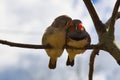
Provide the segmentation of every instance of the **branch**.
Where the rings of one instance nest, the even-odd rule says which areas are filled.
[[[89,70],[89,80],[93,80],[93,76],[94,68],[94,64],[96,55],[98,55],[99,51],[98,49],[94,49],[90,57]]]
[[[0,40],[0,43],[6,45],[13,47],[28,48],[37,49],[44,49],[47,48],[45,49],[50,48],[52,47],[44,45],[39,45],[27,44],[17,43],[4,40]]]
[[[109,52],[109,55],[110,53],[115,60],[116,60],[119,65],[120,65],[120,49],[116,44],[114,38],[114,25],[116,20],[120,18],[120,12],[118,12],[118,9],[120,5],[120,0],[117,0],[117,1],[114,8],[111,18],[105,23],[107,24],[103,24],[100,20],[96,11],[93,4],[92,4],[91,0],[83,0],[87,8],[92,19],[95,26],[95,28],[97,32],[99,39],[99,44],[98,42],[99,47],[98,49],[94,49],[90,57],[90,65],[89,76],[89,80],[92,80],[93,76],[94,64],[94,60],[96,55],[99,51],[100,50],[104,50],[108,52]]]
[[[104,50],[108,52],[109,52],[119,65],[120,65],[120,47],[116,45],[118,44],[116,44],[114,40],[114,42],[108,42],[110,41],[106,42],[105,47],[104,45],[105,49]]]
[[[112,17],[111,16],[105,24],[106,25],[106,29],[108,29],[110,25]],[[118,12],[116,16],[116,19],[114,20],[118,20],[120,17],[120,12]]]
[[[100,34],[106,32],[106,30],[103,24],[100,20],[96,11],[93,4],[92,4],[91,0],[83,0],[87,8],[92,19],[95,26],[95,28],[99,37],[100,36],[102,35]]]
[[[48,45],[41,45],[27,44],[17,43],[4,40],[0,40],[0,43],[6,45],[13,47],[27,48],[32,49],[52,49],[52,47]],[[66,46],[63,48],[65,48],[69,49],[67,48],[72,49],[99,49],[99,45],[90,45],[84,48],[77,48],[70,46]]]
[[[117,18],[115,19],[119,19],[120,17],[120,12],[117,13]]]
[[[101,42],[99,42],[100,47],[101,45],[100,50],[102,47],[102,50],[109,52],[110,55],[116,60],[119,65],[120,65],[120,47],[116,45],[118,44],[115,43],[116,41],[110,38],[112,37],[109,35],[108,34],[106,31],[105,35],[104,33],[101,39]]]
[[[100,23],[100,20],[96,11],[93,4],[92,4],[91,0],[83,0],[90,14],[90,16],[91,16],[93,21],[96,26],[97,24],[95,23]]]
[[[108,32],[109,34],[113,39],[114,41],[114,28],[115,22],[117,18],[118,11],[120,4],[120,0],[117,0],[115,4],[113,12],[111,18],[109,28]]]

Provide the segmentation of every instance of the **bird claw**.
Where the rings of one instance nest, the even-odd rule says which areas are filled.
[[[73,59],[71,63],[68,56],[68,58],[66,64],[68,66],[69,66],[73,67],[74,65],[74,61]]]

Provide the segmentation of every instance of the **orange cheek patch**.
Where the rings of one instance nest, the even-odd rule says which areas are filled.
[[[82,30],[83,28],[83,26],[81,22],[78,27],[78,30]]]

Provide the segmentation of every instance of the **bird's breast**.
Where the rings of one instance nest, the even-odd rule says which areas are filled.
[[[64,44],[65,46],[65,39],[66,33],[61,31],[59,31],[55,33],[49,36],[48,37],[47,39],[48,43],[51,43],[49,44],[55,47],[63,47]]]
[[[71,46],[75,47],[80,48],[84,47],[89,44],[87,37],[86,39],[81,40],[77,41],[75,40],[69,39],[67,44],[70,46]]]

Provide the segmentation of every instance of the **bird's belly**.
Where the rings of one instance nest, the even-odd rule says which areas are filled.
[[[49,36],[48,39],[48,43],[52,46],[56,48],[60,48],[64,46],[65,44],[65,33],[61,32],[58,32],[54,34]]]
[[[74,54],[80,54],[86,51],[84,50],[80,50],[76,49],[78,50],[74,49],[67,49],[67,52],[72,55],[72,54],[76,55]]]
[[[88,46],[89,41],[88,43],[88,39],[84,39],[79,41],[74,41],[76,40],[69,39],[68,44],[70,46],[77,48],[84,48],[87,44]],[[71,55],[80,54],[86,51],[85,50],[85,49],[80,50],[82,49],[67,49],[67,52]]]

